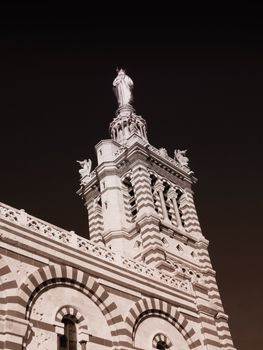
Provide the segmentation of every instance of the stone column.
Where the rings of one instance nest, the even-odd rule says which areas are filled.
[[[122,122],[121,126],[122,132],[122,138],[125,138],[125,132],[124,125]]]
[[[163,217],[163,219],[167,221],[169,220],[167,210],[165,201],[163,193],[164,187],[163,183],[159,180],[158,179],[154,187],[155,191],[157,191],[158,194],[160,199],[162,211]]]
[[[90,336],[87,332],[82,330],[78,335],[80,346],[81,344],[81,350],[90,350],[91,348],[91,346],[89,344]]]
[[[87,350],[87,345],[86,347],[87,343],[86,341],[82,341],[84,342],[80,342],[81,348],[81,350]]]
[[[143,134],[145,139],[147,139],[147,135],[146,126],[143,126],[143,128],[144,134]]]
[[[168,191],[167,195],[170,200],[172,201],[175,214],[176,218],[177,225],[179,229],[183,229],[183,227],[179,210],[177,202],[177,197],[178,195],[175,189],[171,187]]]

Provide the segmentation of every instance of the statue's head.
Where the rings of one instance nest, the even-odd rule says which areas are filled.
[[[121,75],[122,76],[126,75],[125,74],[125,70],[121,68],[121,69],[116,68],[118,69],[116,70],[119,76]]]

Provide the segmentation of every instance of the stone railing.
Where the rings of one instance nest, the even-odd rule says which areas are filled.
[[[185,276],[184,277],[189,279],[192,282],[202,283],[204,282],[204,278],[202,274],[198,271],[195,270],[191,268],[186,267],[186,266],[175,261],[169,259],[169,260],[165,261],[172,266],[173,266],[175,275],[176,274],[177,275]]]
[[[171,163],[177,167],[181,169],[187,173],[191,173],[190,168],[183,165],[182,165],[174,159],[169,156],[165,148],[162,148],[158,149],[151,145],[148,145],[148,149],[154,153],[164,158]]]
[[[27,214],[23,209],[19,210],[6,205],[0,202],[0,218],[8,220],[8,221],[28,228],[44,236],[60,242],[66,244],[70,244],[74,241],[76,234],[72,231],[67,231],[56,226],[39,219]]]
[[[112,251],[104,247],[94,243],[82,237],[76,235],[77,237],[76,245],[74,247],[86,253],[89,253],[96,256],[101,258],[110,262],[115,262],[116,260],[116,254]]]
[[[183,280],[176,278],[174,274],[170,273],[165,273],[160,270],[138,262],[129,258],[121,257],[122,263],[122,265],[128,269],[155,280],[159,282],[164,282],[163,283],[184,291],[191,292],[192,289],[191,284],[188,280]]]
[[[154,281],[163,283],[177,289],[192,293],[192,284],[188,279],[184,280],[175,277],[175,274],[171,273],[165,273],[156,268],[151,267],[145,264],[140,263],[135,260],[124,257],[102,246],[95,244],[89,240],[79,236],[73,231],[67,231],[63,229],[27,214],[23,209],[19,210],[6,205],[0,202],[0,218],[29,229],[43,236],[74,248],[97,257],[144,276],[154,280]]]

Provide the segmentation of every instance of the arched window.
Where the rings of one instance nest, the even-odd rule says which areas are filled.
[[[171,208],[172,206],[169,200],[168,201],[168,197],[167,195],[170,188],[170,185],[166,182],[162,183],[164,184],[164,189],[163,194],[165,202],[166,209],[169,220],[172,221],[172,210]]]
[[[137,211],[138,213],[134,189],[132,183],[131,184],[131,179],[127,176],[123,181],[124,186],[125,186],[127,198],[125,198],[125,202],[127,211],[126,214],[128,217],[128,221],[134,222],[137,216]]]
[[[172,344],[170,340],[165,334],[160,333],[156,334],[152,342],[153,349],[157,349],[162,350],[170,349],[172,346]]]
[[[157,345],[156,349],[163,350],[168,349],[168,347],[166,343],[167,342],[161,341],[160,340],[157,344]]]
[[[157,197],[154,187],[157,181],[157,177],[153,174],[150,174],[151,184],[151,188],[153,197],[154,207],[157,214],[159,214],[159,210]]]
[[[59,340],[60,344],[59,345],[59,350],[77,350],[77,338],[76,319],[73,317],[68,315],[63,318],[62,322],[64,323],[64,335],[60,336]]]

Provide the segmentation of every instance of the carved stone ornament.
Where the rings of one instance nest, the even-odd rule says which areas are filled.
[[[76,161],[80,164],[81,168],[79,171],[79,172],[81,176],[81,178],[83,178],[87,176],[90,176],[92,163],[91,160],[91,159],[85,159],[82,161],[78,161],[78,160]]]
[[[187,151],[188,150],[182,150],[176,149],[174,152],[174,158],[179,164],[183,166],[188,167],[189,159],[189,158],[185,156],[185,155]]]

